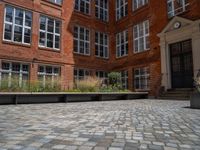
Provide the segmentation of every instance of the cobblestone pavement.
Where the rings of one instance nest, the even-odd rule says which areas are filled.
[[[188,149],[200,150],[200,110],[190,109],[184,107],[189,106],[189,102],[183,101],[169,101],[147,100],[134,100],[132,101],[121,101],[99,102],[75,103],[46,104],[24,105],[4,105],[0,106],[0,150],[5,149],[18,149],[31,150],[40,149],[47,150],[51,149],[88,150],[131,150],[140,149],[165,150]]]

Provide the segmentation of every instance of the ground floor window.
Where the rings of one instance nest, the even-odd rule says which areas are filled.
[[[0,72],[0,81],[1,87],[26,87],[28,86],[29,76],[29,66],[28,64],[24,64],[16,62],[2,62]]]
[[[38,79],[41,86],[46,87],[54,87],[59,85],[60,81],[60,67],[50,66],[43,65],[39,65],[38,68]]]
[[[108,84],[108,73],[104,71],[96,71],[96,77],[97,77],[102,80],[103,85],[104,84]]]
[[[135,89],[146,90],[150,89],[149,88],[149,82],[150,78],[149,67],[142,67],[144,68],[140,68],[134,69],[134,85]]]
[[[89,76],[90,76],[90,71],[87,69],[80,69],[76,68],[75,70],[74,68],[74,81],[76,82],[84,79]]]
[[[128,71],[122,71],[120,72],[121,74],[121,80],[122,88],[124,89],[128,89]]]

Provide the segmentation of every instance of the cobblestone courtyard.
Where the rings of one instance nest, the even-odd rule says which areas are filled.
[[[4,105],[0,106],[0,149],[25,149],[29,150],[38,149],[66,149],[73,150],[77,149],[84,150],[102,150],[106,149],[111,150],[124,150],[147,149],[163,149],[167,150],[186,149],[196,149],[200,150],[200,110],[189,109],[184,107],[189,106],[189,102],[177,101],[167,101],[145,100],[137,100],[133,101],[122,101],[100,102],[76,103],[45,104],[27,105]]]

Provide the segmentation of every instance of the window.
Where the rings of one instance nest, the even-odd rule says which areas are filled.
[[[29,65],[20,63],[10,62],[2,62],[2,64],[0,74],[0,83],[1,87],[9,87],[13,86],[18,87],[26,87],[28,86],[29,76]]]
[[[90,71],[86,69],[76,69],[78,68],[74,69],[74,81],[76,82],[84,79],[89,76],[90,76]]]
[[[96,77],[97,77],[102,80],[103,83],[106,84],[108,83],[108,73],[104,71],[96,71]]]
[[[79,11],[83,13],[88,14],[90,13],[90,0],[75,0],[75,10]]]
[[[60,67],[46,66],[41,65],[39,66],[38,67],[38,77],[39,83],[40,83],[42,87],[56,87],[54,86],[59,85],[60,73]]]
[[[128,71],[122,71],[120,72],[121,74],[121,80],[122,88],[124,89],[128,89]]]
[[[133,32],[134,38],[134,52],[136,53],[148,50],[150,49],[149,33],[149,21],[145,21],[137,25],[135,25],[133,30],[134,34]]]
[[[5,10],[4,25],[4,40],[7,41],[11,41],[16,43],[29,44],[31,43],[31,37],[32,19],[32,13],[28,11],[22,10],[24,9],[15,8],[10,6],[6,6]]]
[[[110,0],[95,0],[95,16],[99,19],[103,21],[108,21],[108,1]]]
[[[178,15],[187,10],[189,5],[189,0],[167,0],[168,13],[168,17],[170,18],[176,15]]]
[[[117,34],[116,37],[116,46],[117,50],[116,53],[117,57],[122,57],[128,55],[128,30],[126,30],[122,32]]]
[[[89,30],[83,27],[75,26],[74,29],[74,52],[77,53],[87,55],[91,54],[90,53],[90,34]]]
[[[62,0],[49,0],[50,2],[55,3],[61,5],[62,4]]]
[[[127,16],[128,12],[128,0],[116,0],[116,20],[118,20],[126,16]]]
[[[148,3],[148,0],[133,0],[133,10],[135,10],[139,8]]]
[[[40,16],[40,33],[39,46],[42,47],[54,49],[59,50],[60,48],[60,38],[61,22],[52,18],[45,16]]]
[[[135,87],[134,85],[135,89],[137,89],[148,90],[149,88],[149,79],[150,81],[149,76],[150,78],[149,71],[149,67],[145,67],[143,68],[139,68],[134,70],[134,81],[135,85],[134,83]]]
[[[95,54],[97,57],[108,58],[108,35],[103,33],[97,32],[95,34]]]

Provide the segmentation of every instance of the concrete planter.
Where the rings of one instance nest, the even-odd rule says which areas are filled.
[[[99,101],[118,100],[126,100],[139,99],[148,98],[148,93],[142,92],[138,92],[120,93],[68,93],[56,92],[54,93],[0,93],[0,104],[24,104],[43,103],[49,103],[68,102],[80,102],[95,101]]]
[[[200,109],[200,93],[196,93],[198,92],[194,93],[191,95],[190,102],[190,107],[192,108],[196,108]]]

